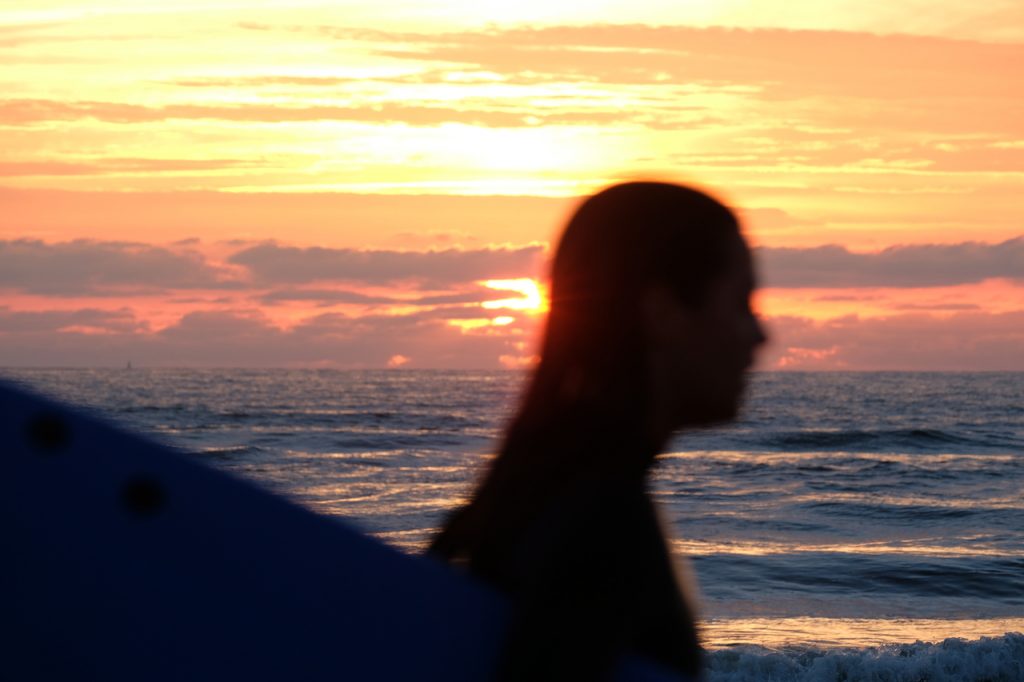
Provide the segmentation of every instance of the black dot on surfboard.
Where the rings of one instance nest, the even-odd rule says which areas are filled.
[[[128,480],[121,489],[121,500],[126,510],[135,515],[147,517],[155,515],[162,510],[166,502],[166,496],[163,486],[155,479],[144,476],[140,476]]]
[[[35,416],[28,421],[26,428],[28,441],[38,451],[49,453],[59,452],[69,445],[71,438],[71,430],[66,420],[58,415],[44,412]]]

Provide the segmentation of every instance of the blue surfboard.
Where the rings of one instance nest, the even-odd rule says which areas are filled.
[[[509,607],[499,595],[430,559],[407,556],[332,519],[324,518],[233,476],[209,468],[197,460],[17,386],[0,381],[0,569],[0,678],[14,680],[178,681],[393,680],[482,681],[492,676]],[[623,659],[616,679],[649,682],[680,680],[643,660]]]

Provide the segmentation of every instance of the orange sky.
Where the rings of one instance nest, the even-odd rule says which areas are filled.
[[[549,245],[579,196],[616,180],[653,176],[707,187],[741,212],[767,287],[757,299],[773,336],[762,369],[1024,369],[1024,226],[1021,221],[1024,180],[1024,6],[1015,0],[917,2],[775,1],[355,2],[180,0],[174,3],[42,1],[0,13],[0,330],[0,365],[209,365],[492,367],[529,363],[543,311],[488,304],[518,295],[485,286],[488,280],[543,279]]]

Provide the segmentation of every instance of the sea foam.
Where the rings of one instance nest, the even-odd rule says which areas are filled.
[[[706,682],[1019,682],[1024,680],[1024,633],[1008,633],[999,637],[983,637],[977,640],[951,638],[938,643],[893,644],[856,649],[826,649],[802,646],[779,648],[768,648],[757,646],[739,646],[709,652],[706,659]]]

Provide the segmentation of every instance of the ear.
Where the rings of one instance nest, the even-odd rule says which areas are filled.
[[[663,339],[677,337],[681,329],[692,325],[691,313],[677,298],[670,289],[662,285],[653,285],[645,290],[640,301],[642,318],[645,332],[649,339],[656,342]]]
[[[658,319],[665,313],[671,304],[671,294],[665,286],[661,285],[653,285],[646,288],[641,297],[641,307],[645,321],[650,320]]]

